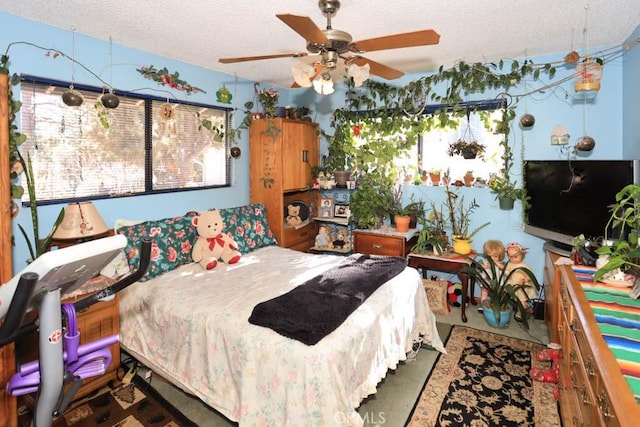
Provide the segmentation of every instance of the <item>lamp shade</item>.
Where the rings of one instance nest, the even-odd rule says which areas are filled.
[[[107,232],[108,228],[95,207],[92,202],[80,202],[78,203],[70,203],[65,207],[64,218],[54,233],[53,238],[58,239],[80,239],[97,235]]]
[[[334,92],[334,84],[332,80],[331,76],[328,72],[324,72],[317,78],[313,82],[314,90],[318,93],[322,95],[328,95]]]
[[[314,67],[309,64],[299,61],[298,61],[293,64],[292,69],[292,74],[296,83],[301,87],[308,87],[312,86],[311,79],[314,75],[315,71]]]
[[[361,86],[363,82],[369,78],[370,71],[370,67],[369,62],[362,66],[359,66],[354,63],[350,63],[347,68],[347,74],[354,79],[354,86],[357,87]]]

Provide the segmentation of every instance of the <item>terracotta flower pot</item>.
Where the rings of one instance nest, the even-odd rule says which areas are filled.
[[[409,229],[410,220],[411,220],[410,216],[406,216],[396,215],[394,219],[395,224],[397,232],[407,232]]]

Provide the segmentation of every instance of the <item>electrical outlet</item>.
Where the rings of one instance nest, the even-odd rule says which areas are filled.
[[[554,145],[567,145],[569,142],[569,135],[552,135],[551,138],[551,144]]]
[[[152,370],[146,367],[141,367],[139,368],[140,374],[140,376],[146,379],[150,379],[152,375]]]

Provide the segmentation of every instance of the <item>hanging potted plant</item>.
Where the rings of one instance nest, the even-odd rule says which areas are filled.
[[[472,259],[470,265],[463,267],[461,272],[469,275],[482,288],[487,291],[487,297],[483,302],[483,314],[488,324],[494,327],[504,328],[508,326],[513,310],[517,312],[525,328],[529,328],[527,319],[528,314],[517,293],[524,292],[524,284],[513,284],[511,278],[518,271],[524,273],[530,280],[537,290],[540,286],[535,276],[531,270],[525,267],[517,267],[506,273],[507,262],[504,269],[498,268],[492,258],[482,253],[480,260]]]
[[[505,210],[509,210],[513,209],[515,200],[521,200],[525,198],[525,192],[523,189],[517,188],[515,183],[510,181],[509,179],[502,176],[499,176],[489,181],[488,185],[492,192],[496,195],[496,199],[498,200],[500,209]]]

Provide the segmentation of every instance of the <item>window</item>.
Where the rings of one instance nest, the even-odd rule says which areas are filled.
[[[449,168],[451,180],[461,179],[467,171],[472,171],[475,178],[479,177],[488,180],[490,174],[499,172],[502,164],[501,158],[503,150],[499,143],[503,140],[503,134],[496,135],[491,130],[486,128],[479,115],[471,113],[468,118],[461,119],[458,129],[434,130],[423,135],[420,144],[421,162],[419,166],[422,170],[440,169],[443,173]],[[485,146],[484,158],[466,159],[459,155],[450,156],[448,153],[449,145],[459,139],[467,141],[474,140]],[[500,119],[503,112],[499,110],[494,110],[489,117],[490,124]]]
[[[20,149],[24,157],[30,156],[35,177],[37,200],[41,202],[56,202],[90,198],[115,197],[127,195],[226,186],[230,184],[228,142],[224,132],[229,122],[228,110],[217,107],[165,100],[128,93],[118,93],[121,102],[116,109],[105,109],[100,102],[101,91],[97,88],[75,87],[84,97],[84,103],[78,107],[68,107],[62,101],[61,96],[69,87],[63,82],[51,82],[25,77],[21,85],[21,130],[28,138]],[[206,120],[211,123],[211,130],[201,125]],[[29,201],[26,191],[22,201]]]
[[[439,170],[443,173],[449,170],[450,178],[454,181],[463,177],[467,171],[472,171],[475,178],[479,177],[487,181],[490,175],[498,173],[501,169],[503,148],[499,145],[504,136],[494,134],[491,129],[486,128],[478,113],[470,113],[468,120],[465,116],[460,121],[459,126],[454,129],[441,129],[435,128],[423,134],[416,146],[412,147],[406,155],[398,158],[396,164],[400,166],[406,176],[414,178],[417,170]],[[459,139],[467,141],[473,139],[485,146],[484,158],[465,159],[460,155],[450,156],[448,152],[450,144]],[[489,123],[493,123],[497,120],[501,120],[501,110],[494,110],[489,117]]]

